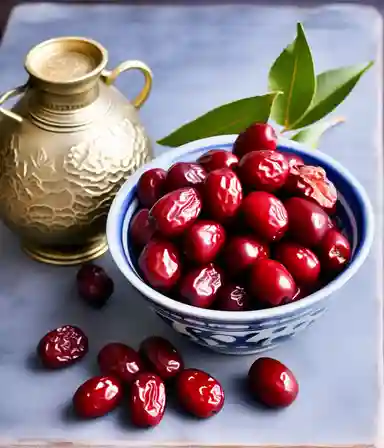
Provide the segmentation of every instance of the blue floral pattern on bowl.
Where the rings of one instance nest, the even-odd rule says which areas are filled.
[[[241,312],[226,312],[196,308],[169,298],[154,290],[144,283],[137,269],[128,231],[131,219],[138,207],[136,196],[136,185],[141,173],[150,168],[159,167],[166,169],[177,161],[194,161],[202,154],[211,149],[220,149],[231,150],[236,136],[220,136],[194,142],[164,154],[142,168],[125,183],[113,202],[108,219],[107,228],[107,236],[112,257],[121,271],[159,317],[176,331],[196,343],[215,351],[227,354],[246,354],[263,352],[274,347],[308,327],[326,311],[328,301],[337,290],[356,273],[368,254],[373,237],[373,213],[369,202],[363,189],[345,168],[329,157],[317,151],[308,150],[299,144],[283,139],[279,142],[279,150],[283,152],[292,152],[302,157],[306,163],[321,166],[326,170],[329,178],[337,187],[339,194],[339,203],[337,214],[342,224],[343,230],[352,242],[353,255],[351,263],[346,270],[333,281],[315,293],[299,301],[272,309]]]

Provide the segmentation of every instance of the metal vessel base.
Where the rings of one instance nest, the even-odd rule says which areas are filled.
[[[23,251],[32,258],[40,262],[53,265],[67,266],[81,264],[99,257],[105,253],[108,249],[107,238],[105,236],[87,245],[81,246],[75,246],[58,248],[57,246],[53,248],[46,246],[37,246],[26,243],[22,244]]]

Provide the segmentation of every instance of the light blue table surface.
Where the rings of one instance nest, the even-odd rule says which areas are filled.
[[[301,394],[291,408],[281,412],[268,412],[255,407],[241,392],[240,384],[254,357],[227,357],[206,351],[180,338],[147,309],[118,272],[107,253],[100,262],[115,280],[116,292],[108,307],[102,312],[90,310],[77,299],[74,289],[75,268],[57,268],[32,262],[21,252],[16,238],[0,226],[0,417],[0,440],[32,439],[83,440],[100,444],[104,441],[162,443],[259,445],[264,444],[309,445],[374,443],[377,438],[379,395],[382,381],[379,351],[382,316],[381,228],[382,214],[381,94],[382,78],[381,55],[382,30],[380,17],[374,9],[348,5],[309,9],[295,7],[217,6],[161,6],[58,6],[37,4],[17,8],[12,15],[0,52],[0,90],[6,90],[25,81],[22,58],[31,46],[47,38],[62,35],[84,35],[100,41],[110,50],[110,68],[125,59],[143,59],[154,71],[154,91],[140,114],[153,139],[160,138],[179,125],[222,103],[266,92],[267,69],[285,45],[294,38],[296,21],[303,21],[315,58],[317,71],[379,58],[374,68],[363,79],[337,113],[347,116],[347,123],[330,132],[324,139],[321,148],[347,166],[366,188],[374,206],[378,226],[375,243],[368,260],[355,278],[338,293],[328,313],[315,325],[271,354],[289,365],[300,381]],[[79,384],[95,371],[95,354],[105,342],[118,339],[136,347],[142,338],[153,333],[166,335],[183,351],[187,365],[207,370],[221,380],[226,392],[226,406],[220,414],[205,422],[184,417],[171,405],[161,425],[153,430],[134,430],[119,411],[95,422],[80,423],[71,417],[68,407],[72,394]],[[65,371],[48,373],[37,368],[32,356],[37,342],[46,331],[64,323],[78,324],[88,333],[92,351],[85,361]],[[141,85],[140,75],[132,74],[120,78],[117,85],[131,98]],[[165,149],[157,146],[156,154]]]

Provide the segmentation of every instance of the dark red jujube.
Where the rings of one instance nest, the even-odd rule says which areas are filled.
[[[269,250],[267,246],[259,241],[254,237],[250,235],[234,235],[228,242],[223,251],[222,257],[223,259],[224,265],[229,276],[235,277],[246,272],[251,265],[259,258],[267,258],[269,255]]]
[[[275,196],[267,192],[259,191],[250,193],[243,201],[241,211],[248,226],[252,228],[260,238],[268,242],[277,241],[283,237],[288,227],[288,214],[286,209],[282,202]]]
[[[158,375],[165,381],[166,381],[176,376],[184,367],[184,363],[180,353],[176,349],[171,342],[164,338],[159,336],[153,336],[145,339],[140,345],[139,352],[147,367],[152,371]]]
[[[97,376],[89,379],[78,388],[73,397],[73,404],[76,414],[81,417],[88,419],[100,417],[108,413],[114,409],[120,404],[122,397],[122,389],[121,384],[118,379],[113,376]]]
[[[184,232],[196,220],[200,213],[202,208],[202,203],[199,193],[194,188],[186,187],[168,193],[159,199],[150,210],[150,216],[154,221],[156,229],[159,233],[165,237],[170,238],[177,236]]]
[[[223,168],[229,168],[233,170],[237,167],[239,161],[237,156],[231,152],[223,150],[210,150],[198,158],[197,162],[208,172]]]
[[[114,342],[106,344],[99,352],[97,359],[100,370],[103,375],[112,375],[118,378],[122,382],[126,384],[131,384],[137,374],[144,369],[143,363],[138,353],[131,347],[119,342]]]
[[[197,369],[186,369],[177,377],[176,384],[176,391],[178,399],[182,407],[188,412],[199,418],[208,418],[220,412],[224,404],[224,391],[220,383],[213,377],[207,373]]]
[[[288,177],[289,171],[288,163],[282,153],[275,151],[270,151],[264,150],[262,151],[254,151],[245,155],[240,161],[237,172],[241,181],[247,188],[251,190],[273,192],[281,188],[285,183]]]
[[[153,287],[162,290],[169,290],[176,284],[179,279],[181,271],[181,267],[180,258],[176,246],[169,241],[158,239],[152,239],[144,248],[139,256],[138,263],[142,273],[148,283]]]
[[[198,189],[203,183],[207,175],[206,171],[200,164],[191,162],[178,162],[173,164],[168,171],[164,186],[165,191],[169,192],[185,187],[193,187]]]
[[[289,234],[292,239],[303,246],[311,248],[317,246],[321,241],[328,230],[332,225],[330,218],[322,208],[310,200],[297,197],[294,197],[287,200],[284,204],[288,214],[289,224]]]
[[[191,270],[184,275],[179,284],[179,292],[182,299],[190,305],[202,308],[209,308],[215,300],[217,292],[223,283],[223,275],[221,270],[211,262],[210,264],[198,267]]]
[[[129,232],[133,243],[140,248],[144,247],[151,239],[155,232],[155,227],[153,222],[149,218],[149,209],[141,209],[132,218]]]
[[[164,184],[166,177],[167,173],[164,169],[158,168],[153,168],[143,173],[140,178],[137,185],[137,195],[139,200],[143,207],[150,208],[153,206],[156,201],[160,198],[164,191]]]
[[[151,373],[139,373],[132,384],[130,392],[129,404],[132,423],[136,426],[141,427],[157,426],[161,421],[164,414],[166,403],[166,391],[164,383],[158,375]]]
[[[46,334],[40,341],[37,348],[37,353],[43,365],[48,368],[57,369],[71,365],[80,360],[88,353],[88,339],[84,332],[78,327],[70,325],[65,325],[55,329]]]
[[[233,152],[240,160],[244,155],[253,151],[266,150],[275,150],[277,146],[277,136],[273,127],[265,123],[254,123],[247,128],[246,130],[239,134],[233,146]]]
[[[234,217],[241,204],[242,198],[243,196],[241,183],[236,174],[231,170],[227,168],[222,168],[224,169],[215,170],[209,173],[206,179],[203,189],[203,198],[206,205],[205,211],[215,220],[221,223],[225,223]]]
[[[213,221],[205,220],[198,220],[185,232],[183,243],[184,255],[191,261],[198,264],[206,264],[214,260],[226,241],[226,233],[224,227],[220,224]]]
[[[266,357],[262,357],[257,359],[252,365],[248,373],[248,382],[251,393],[256,399],[265,405],[272,408],[281,408],[291,405],[298,395],[299,389],[298,383],[294,375],[290,369],[280,362],[274,359]]]
[[[277,261],[269,259],[260,259],[252,265],[249,277],[249,292],[260,302],[269,306],[276,306],[291,302],[295,296],[298,289],[292,276],[286,268],[282,264]]]

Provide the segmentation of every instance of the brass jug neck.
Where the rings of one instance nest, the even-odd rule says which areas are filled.
[[[82,93],[88,100],[96,93],[98,81],[108,62],[108,54],[106,49],[98,43],[92,40],[79,37],[61,37],[45,41],[32,48],[27,55],[25,61],[25,67],[30,77],[30,86],[42,92],[45,97],[50,95],[62,100],[58,102],[70,102],[72,97],[78,103]]]

